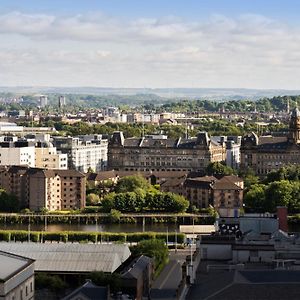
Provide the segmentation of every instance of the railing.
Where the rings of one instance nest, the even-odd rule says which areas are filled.
[[[36,217],[106,217],[110,216],[110,213],[92,213],[72,214],[73,213],[65,214],[62,213],[58,214],[52,213],[48,214],[32,213],[27,214],[17,213],[0,213],[0,217],[18,216],[23,217],[35,216]],[[182,213],[162,213],[156,212],[158,213],[121,213],[120,217],[138,217],[145,218],[150,217],[148,218],[157,217],[181,217],[204,218],[211,217],[211,215],[209,214],[204,214]]]

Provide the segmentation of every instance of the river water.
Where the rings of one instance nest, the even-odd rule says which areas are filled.
[[[0,230],[21,230],[42,231],[52,232],[63,231],[73,231],[96,232],[145,232],[149,231],[158,232],[174,232],[179,230],[179,225],[174,224],[160,223],[146,224],[144,225],[138,223],[134,224],[78,224],[49,224],[46,226],[43,224],[31,224],[29,229],[28,224],[0,224]],[[292,232],[300,232],[300,224],[290,224],[288,229]]]
[[[179,229],[179,226],[175,224],[157,223],[152,224],[145,224],[144,226],[141,224],[97,224],[99,225],[91,224],[49,224],[46,226],[42,224],[31,224],[29,229],[28,224],[0,224],[0,229],[4,230],[21,230],[42,231],[54,232],[59,231],[74,231],[97,232],[145,232],[149,231],[160,232],[174,232]]]

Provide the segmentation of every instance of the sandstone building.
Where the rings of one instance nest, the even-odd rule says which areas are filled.
[[[46,207],[49,211],[60,210],[80,209],[84,207],[86,195],[85,176],[81,173],[75,170],[48,170],[35,168],[31,168],[19,166],[8,166],[0,168],[0,187],[6,190],[10,194],[16,195],[22,207],[35,211],[38,211]]]
[[[109,142],[108,151],[108,169],[112,170],[121,171],[184,171],[188,172],[193,171],[202,173],[210,162],[220,161],[224,161],[226,152],[225,145],[217,143],[211,140],[206,132],[200,132],[196,138],[182,139],[184,138],[173,139],[169,139],[163,136],[153,136],[137,138],[127,138],[125,139],[122,132],[115,132]]]
[[[241,168],[245,170],[249,168],[254,170],[257,175],[264,176],[273,170],[277,170],[286,165],[295,164],[299,164],[300,160],[300,112],[297,108],[292,111],[289,126],[289,133],[285,136],[262,136],[258,137],[254,132],[243,137],[241,145]]]
[[[212,176],[208,176],[189,178],[177,178],[176,180],[172,179],[161,184],[161,190],[165,192],[173,192],[182,195],[188,199],[192,205],[200,209],[212,206],[220,212],[222,209],[240,209],[243,205],[243,195],[244,183],[242,178],[234,175],[230,175],[219,178]]]

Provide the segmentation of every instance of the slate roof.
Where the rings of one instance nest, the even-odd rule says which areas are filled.
[[[135,260],[121,273],[121,277],[123,278],[127,278],[128,279],[133,278],[137,279],[143,275],[143,271],[151,264],[151,258],[147,257],[148,256],[141,255]]]
[[[241,190],[243,189],[234,183],[230,181],[224,180],[223,181],[219,180],[214,183],[212,187],[215,190]]]
[[[85,273],[95,271],[101,271],[111,273],[115,271],[124,261],[128,259],[131,254],[128,246],[119,244],[90,244],[56,243],[14,243],[0,242],[0,250],[18,255],[24,256],[35,260],[35,271],[72,273]]]
[[[300,298],[300,288],[299,284],[293,284],[288,283],[284,284],[234,284],[229,286],[215,295],[208,298],[211,300],[255,300],[253,299],[260,300],[292,300]],[[205,298],[200,298],[188,298],[191,300],[196,300],[203,299]]]
[[[241,275],[248,281],[252,283],[277,283],[275,282],[282,283],[300,283],[300,271],[286,270],[259,270],[251,271],[253,270],[245,271],[239,271],[240,275]]]
[[[181,138],[175,139],[161,139],[142,137],[144,138],[128,138],[124,140],[124,147],[128,147],[157,148],[176,148],[189,149],[201,147],[208,147],[210,143],[214,147],[220,147],[219,143],[210,140],[206,132],[200,132],[197,137],[193,137],[188,139]]]
[[[187,178],[184,183],[184,186],[187,187],[198,187],[209,188],[213,182],[217,181],[217,178],[213,176],[202,176],[204,177]]]
[[[93,283],[89,281],[77,289],[73,291],[73,292],[62,299],[63,300],[79,299],[92,300],[104,300],[108,299],[109,295],[109,291],[108,287],[102,287],[93,284]]]
[[[172,179],[168,179],[160,184],[161,187],[176,187],[180,186],[184,183],[185,179],[186,178],[170,178]]]
[[[100,181],[107,180],[113,178],[115,178],[117,176],[115,171],[102,171],[104,172],[92,173],[88,173],[87,176],[87,180],[92,181]]]

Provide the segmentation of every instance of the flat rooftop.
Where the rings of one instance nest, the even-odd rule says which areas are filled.
[[[30,259],[9,253],[4,252],[0,251],[0,266],[1,264],[0,273],[0,281],[5,281],[32,263],[34,262]]]

